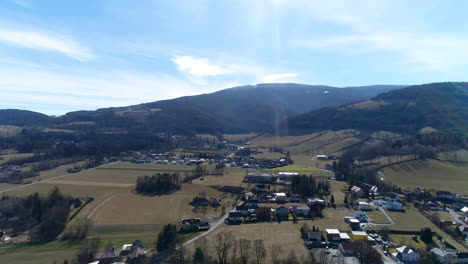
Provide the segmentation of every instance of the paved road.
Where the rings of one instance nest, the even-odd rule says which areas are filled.
[[[17,186],[9,189],[0,191],[0,194],[3,193],[15,190],[29,186],[40,183],[65,177],[73,175],[81,174],[79,173],[90,171],[100,167],[104,165],[108,165],[113,163],[106,163],[97,167],[85,170],[75,173],[69,173],[62,175],[46,179],[38,181],[33,182],[28,184],[20,185]]]
[[[385,224],[369,223],[369,224],[377,226],[388,226],[395,225],[395,221],[391,217],[382,207],[379,207],[379,210],[382,212],[389,222],[389,224]]]
[[[373,246],[373,248],[379,252],[381,254],[382,258],[382,262],[385,264],[397,264],[397,262],[389,255],[390,256],[385,256],[383,249],[382,250],[381,246]]]
[[[465,225],[465,223],[460,219],[461,215],[460,215],[452,209],[447,209],[448,211],[451,215],[455,222],[456,222],[462,225]]]

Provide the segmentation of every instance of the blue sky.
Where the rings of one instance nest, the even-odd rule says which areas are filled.
[[[292,82],[341,86],[380,84],[416,84],[441,81],[463,81],[468,71],[468,1],[399,1],[395,0],[363,1],[266,0],[212,1],[183,0],[125,1],[112,0],[92,1],[74,0],[62,1],[2,0],[0,7],[0,108],[16,108],[33,110],[49,114],[60,115],[69,111],[126,105],[210,92],[235,86],[268,82]]]

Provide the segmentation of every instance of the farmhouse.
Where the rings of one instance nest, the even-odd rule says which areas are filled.
[[[230,212],[229,212],[227,220],[228,224],[241,224],[243,220],[243,216],[241,212],[236,211],[232,211]]]
[[[415,249],[407,247],[408,246],[401,246],[403,247],[396,248],[396,251],[398,252],[393,253],[393,256],[404,263],[417,263],[419,259],[419,254]]]
[[[199,230],[202,223],[201,219],[197,218],[183,218],[179,224],[179,227],[181,231],[192,231]]]
[[[350,190],[351,194],[353,194],[357,196],[358,197],[363,197],[364,195],[364,190],[361,188],[357,186],[353,186]]]

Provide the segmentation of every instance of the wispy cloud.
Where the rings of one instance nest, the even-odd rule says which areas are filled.
[[[233,73],[228,69],[210,62],[206,59],[198,58],[190,56],[176,56],[171,59],[177,66],[179,70],[186,73],[197,77],[216,76],[224,74]]]
[[[8,44],[36,50],[58,52],[80,61],[88,61],[94,59],[95,55],[86,47],[66,37],[31,31],[25,31],[5,29],[0,28],[0,42]]]
[[[285,82],[295,80],[293,79],[299,75],[296,73],[281,73],[279,74],[275,74],[264,76],[262,82],[265,83],[266,83]]]

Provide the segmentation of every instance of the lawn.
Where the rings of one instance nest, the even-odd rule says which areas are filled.
[[[398,245],[405,245],[409,247],[412,247],[416,249],[420,249],[424,250],[427,246],[425,242],[421,241],[419,236],[418,235],[416,240],[414,240],[412,235],[402,235],[390,234],[389,237],[390,240]],[[434,238],[434,242],[436,240],[435,236]]]
[[[383,171],[384,179],[403,188],[419,188],[443,190],[468,194],[468,164],[449,162],[443,162],[435,160],[417,160],[387,167]]]
[[[54,251],[25,252],[27,251],[8,253],[0,253],[0,258],[2,263],[11,263],[32,264],[46,264],[59,263],[63,263],[65,259],[69,260],[75,257],[77,253],[77,250],[56,250]]]
[[[380,210],[373,210],[369,212],[367,212],[367,214],[370,220],[370,222],[378,224],[389,224],[389,223],[388,219],[384,216]]]
[[[8,154],[0,155],[0,164],[4,164],[14,160],[19,159],[31,157],[35,154],[32,153],[20,153],[16,154]]]
[[[448,242],[454,246],[459,250],[464,250],[464,247],[447,235],[424,216],[416,209],[413,207],[404,207],[405,211],[401,212],[397,211],[387,211],[391,217],[395,220],[396,224],[392,226],[385,226],[392,230],[415,231],[419,231],[423,228],[428,227],[442,236],[443,239]],[[375,228],[379,229],[382,227],[377,227]]]

